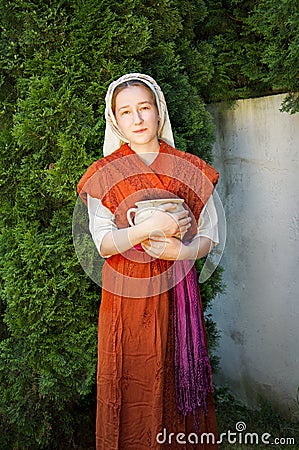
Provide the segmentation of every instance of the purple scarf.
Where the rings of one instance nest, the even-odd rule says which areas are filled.
[[[190,261],[177,261],[174,265],[176,279],[181,280],[174,286],[174,322],[175,344],[175,377],[177,402],[179,413],[185,416],[191,412],[194,416],[195,429],[199,432],[199,421],[198,412],[200,408],[205,416],[207,413],[207,394],[213,392],[212,377],[212,373],[204,336],[205,336],[204,328],[200,308],[200,301],[198,287],[196,270],[194,264],[190,270]]]

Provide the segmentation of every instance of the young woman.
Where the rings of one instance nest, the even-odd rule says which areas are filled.
[[[91,165],[80,181],[77,191],[88,206],[90,232],[100,255],[106,259],[102,274],[102,296],[99,314],[98,348],[96,450],[179,448],[217,448],[212,436],[202,440],[203,433],[213,433],[216,442],[217,430],[212,395],[211,373],[194,260],[205,256],[218,241],[217,216],[211,195],[219,177],[217,171],[198,157],[175,149],[171,127],[163,92],[150,76],[142,74],[127,74],[110,84],[106,97],[106,127],[103,158]],[[139,200],[184,198],[184,209],[178,212],[171,201],[164,203],[148,218],[134,226],[128,225],[127,212]]]

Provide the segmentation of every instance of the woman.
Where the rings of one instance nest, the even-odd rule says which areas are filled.
[[[217,448],[217,445],[201,443],[201,433],[214,433],[216,439],[217,430],[212,395],[211,371],[208,358],[203,318],[194,265],[194,260],[207,254],[217,241],[217,217],[211,195],[219,177],[217,171],[196,156],[176,150],[164,96],[154,79],[144,74],[127,74],[110,84],[106,97],[106,127],[103,158],[91,165],[80,181],[78,191],[88,207],[91,234],[100,255],[106,259],[102,274],[103,289],[99,316],[98,349],[96,450],[159,448]],[[175,212],[173,203],[167,202],[140,224],[129,226],[126,213],[137,201],[158,198],[184,198],[184,211]]]

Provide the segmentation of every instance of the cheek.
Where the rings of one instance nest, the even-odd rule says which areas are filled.
[[[153,114],[151,113],[148,117],[148,119],[151,123],[157,125],[157,127],[159,123],[159,119],[158,114]]]
[[[122,117],[116,118],[116,121],[118,126],[121,130],[122,131],[126,130],[129,125],[129,120],[128,116],[126,116]]]

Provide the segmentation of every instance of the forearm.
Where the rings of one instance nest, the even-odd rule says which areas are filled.
[[[203,236],[195,238],[187,245],[184,245],[184,248],[181,259],[187,259],[194,260],[199,259],[205,256],[212,250],[213,246],[213,242],[210,238]]]
[[[166,202],[160,209],[155,210],[151,217],[145,220],[141,223],[128,228],[112,230],[107,233],[103,238],[101,244],[100,253],[105,257],[119,253],[122,253],[128,250],[137,244],[146,241],[151,236],[159,235],[172,236],[178,233],[182,234],[186,232],[191,225],[190,224],[191,219],[188,215],[188,211],[185,210],[172,213],[168,212],[174,209],[175,205]]]
[[[126,251],[145,240],[148,239],[150,232],[143,224],[139,224],[132,227],[121,229],[114,230],[107,233],[102,239],[100,251],[103,256],[104,257],[108,255],[113,255],[118,253],[122,253]]]

